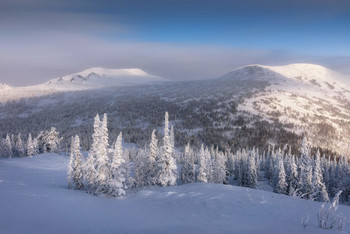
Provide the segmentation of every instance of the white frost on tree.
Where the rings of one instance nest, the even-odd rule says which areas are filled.
[[[97,114],[94,119],[94,123],[93,128],[94,128],[94,132],[92,136],[92,144],[86,161],[85,162],[83,167],[84,171],[84,177],[85,187],[89,193],[93,192],[96,186],[95,187],[96,167],[96,160],[100,143],[100,128],[101,122],[98,114]]]
[[[195,182],[195,170],[194,157],[194,153],[189,144],[189,142],[184,149],[183,160],[184,163],[181,169],[181,175],[182,183],[191,183]]]
[[[117,138],[117,140],[114,147],[114,151],[111,165],[110,170],[110,177],[108,183],[108,195],[115,197],[121,197],[126,195],[125,189],[128,187],[125,184],[126,179],[125,178],[125,170],[123,167],[124,161],[123,156],[122,135],[121,131]]]
[[[199,167],[198,171],[197,180],[199,182],[208,182],[207,173],[207,161],[206,156],[207,156],[203,143],[199,152]]]
[[[274,189],[274,192],[284,194],[286,194],[287,190],[286,175],[283,162],[283,158],[279,158],[278,161],[278,173],[277,180],[278,178],[276,185]]]
[[[81,152],[80,151],[80,141],[79,136],[75,136],[74,138],[72,137],[71,149],[69,165],[68,166],[67,178],[68,182],[68,188],[70,189],[81,190],[84,188],[83,179],[83,171],[82,167],[83,163],[83,156]]]
[[[173,158],[174,152],[174,145],[171,139],[171,135],[169,131],[169,116],[167,111],[165,114],[164,130],[163,145],[163,147],[159,159],[157,163],[158,169],[158,177],[157,175],[158,183],[162,186],[171,186],[176,185],[177,173],[177,166],[174,157]]]
[[[110,167],[108,153],[108,135],[107,120],[107,116],[108,115],[104,114],[102,122],[100,126],[100,139],[98,147],[98,151],[96,157],[96,173],[95,182],[96,188],[94,192],[94,194],[98,195],[99,194],[108,192],[108,181],[110,177]]]
[[[311,198],[317,201],[327,202],[329,199],[325,184],[324,183],[322,171],[321,166],[320,158],[320,154],[319,150],[317,150],[315,159],[314,164],[313,176],[312,181],[312,191]]]

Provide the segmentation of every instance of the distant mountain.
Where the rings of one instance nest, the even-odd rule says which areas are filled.
[[[0,90],[11,89],[12,87],[6,84],[4,84],[0,83]]]
[[[109,69],[98,67],[94,67],[75,74],[68,75],[51,80],[39,86],[53,88],[61,90],[76,90],[96,88],[115,86],[129,86],[136,85],[153,83],[158,82],[162,82],[167,81],[159,76],[151,75],[142,70],[137,68],[123,69]]]
[[[97,89],[108,87],[114,87],[133,86],[150,84],[154,84],[167,81],[167,80],[155,75],[149,74],[142,70],[137,68],[121,69],[109,69],[98,67],[94,67],[77,73],[64,76],[50,80],[44,83],[32,86],[20,87],[12,87],[0,84],[0,88],[3,92],[0,93],[0,102],[15,100],[23,98],[36,97],[47,95],[59,92],[79,91]]]

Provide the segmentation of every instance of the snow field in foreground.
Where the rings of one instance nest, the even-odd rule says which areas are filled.
[[[317,213],[322,203],[294,198],[269,192],[227,185],[199,183],[163,188],[156,187],[130,192],[124,199],[97,197],[82,191],[67,190],[66,172],[68,157],[55,154],[44,154],[30,158],[0,159],[0,234],[15,233],[111,233],[257,233],[261,234],[300,233],[340,233],[335,231],[324,230],[317,227]],[[350,207],[340,205],[339,210],[345,217],[350,217]],[[310,221],[305,230],[301,224],[300,219],[310,214]],[[350,233],[350,226],[346,224],[342,233]]]

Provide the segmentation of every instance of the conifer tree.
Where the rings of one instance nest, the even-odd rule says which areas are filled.
[[[98,113],[94,119],[94,123],[93,128],[94,126],[94,132],[92,136],[92,143],[87,159],[84,164],[83,169],[84,173],[84,177],[85,187],[89,193],[94,191],[96,187],[95,183],[96,171],[96,160],[100,143],[100,139],[101,131],[100,127],[101,123]]]
[[[189,142],[185,147],[184,152],[183,159],[184,163],[182,168],[181,169],[181,175],[182,183],[191,183],[195,182],[195,170],[194,157],[194,153],[190,146]]]
[[[3,141],[3,150],[2,148],[3,157],[8,158],[12,158],[13,154],[13,146],[12,141],[9,134],[7,134],[5,139]]]
[[[284,194],[286,194],[287,189],[286,176],[284,167],[283,160],[282,158],[279,158],[278,171],[278,180],[276,185],[274,189],[274,192]]]
[[[158,163],[158,183],[162,186],[171,186],[176,185],[177,172],[177,168],[175,160],[173,156],[174,154],[174,147],[169,131],[169,116],[167,111],[165,114],[164,130],[163,145],[163,147],[162,152],[159,158]]]
[[[29,134],[27,142],[27,155],[30,157],[36,154],[35,150],[34,152],[33,141],[32,136],[33,135]]]
[[[207,173],[207,165],[206,152],[204,148],[204,147],[203,143],[199,152],[199,166],[197,180],[199,182],[208,182]]]
[[[95,182],[96,188],[94,193],[97,195],[103,193],[107,193],[108,191],[108,182],[110,178],[110,170],[108,152],[108,135],[107,120],[107,116],[105,113],[103,117],[102,123],[100,126],[100,138],[98,147],[98,151],[96,159],[96,173]]]
[[[84,188],[83,177],[83,161],[84,159],[82,154],[80,150],[80,139],[78,135],[76,135],[74,139],[73,145],[74,161],[74,165],[73,163],[74,168],[73,181],[74,189],[78,190],[82,190]]]
[[[310,146],[308,141],[306,137],[304,137],[301,143],[300,155],[299,166],[298,164],[299,176],[300,174],[299,179],[298,188],[301,192],[301,196],[309,199],[312,191],[312,172],[311,153]]]
[[[254,150],[250,152],[248,156],[247,169],[247,182],[246,186],[252,188],[256,188],[257,186],[257,180],[258,176],[257,175],[257,171],[255,159],[255,152]]]
[[[287,189],[288,195],[293,196],[294,196],[298,193],[297,189],[298,183],[298,168],[295,162],[295,158],[296,157],[292,156],[289,163],[288,167],[289,167],[287,179],[287,183],[288,185]]]
[[[125,178],[125,170],[123,167],[124,160],[123,157],[122,135],[121,131],[117,138],[117,140],[114,147],[114,151],[111,165],[110,172],[111,173],[108,184],[109,191],[108,192],[109,195],[115,197],[121,197],[126,195],[125,189],[128,187],[125,184],[126,179]]]
[[[70,159],[68,165],[67,175],[68,189],[73,189],[74,177],[74,164],[75,158],[74,149],[74,137],[71,137],[70,157]]]
[[[148,183],[146,184],[151,185],[155,185],[157,182],[157,172],[156,161],[158,160],[159,154],[158,141],[156,137],[156,132],[155,128],[152,132],[150,145],[149,146],[150,149],[148,163],[147,168],[148,166]]]
[[[320,163],[320,154],[319,150],[317,150],[315,159],[314,166],[312,182],[312,191],[311,198],[317,201],[327,202],[329,199],[325,184],[324,183],[321,166]]]
[[[20,132],[17,137],[17,142],[16,140],[15,146],[16,156],[19,157],[24,157],[25,155],[25,149],[23,141]]]

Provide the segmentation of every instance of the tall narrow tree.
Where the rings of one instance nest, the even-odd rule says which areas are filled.
[[[110,170],[110,176],[108,184],[108,189],[109,189],[108,193],[110,196],[117,197],[121,197],[125,195],[126,194],[125,189],[127,189],[127,187],[125,184],[125,170],[123,167],[124,160],[123,157],[122,135],[121,131],[117,138],[117,140],[114,147],[114,151],[111,165]]]
[[[107,116],[105,113],[102,122],[100,126],[100,138],[97,156],[96,159],[96,173],[95,182],[96,186],[95,193],[97,195],[103,193],[107,193],[108,191],[108,181],[110,177],[110,170],[108,152],[108,135],[107,120]]]
[[[159,158],[158,163],[158,183],[162,186],[171,186],[176,185],[177,173],[177,168],[175,160],[173,157],[173,154],[174,146],[170,136],[169,129],[169,117],[168,112],[165,113],[164,130],[163,145],[162,152]]]

